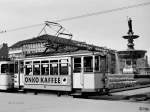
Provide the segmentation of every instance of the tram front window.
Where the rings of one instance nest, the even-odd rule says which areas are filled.
[[[93,72],[93,57],[91,56],[89,57],[84,57],[84,72]]]
[[[2,64],[1,67],[1,73],[8,73],[9,69],[8,68],[8,64]]]

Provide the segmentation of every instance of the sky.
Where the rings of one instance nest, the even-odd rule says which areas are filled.
[[[0,33],[0,44],[7,43],[9,47],[16,42],[22,40],[27,39],[38,36],[38,35],[41,30],[43,26],[34,27],[26,29],[19,30],[13,31],[9,31],[9,30],[21,27],[44,23],[44,21],[53,21],[71,17],[83,15],[88,13],[92,13],[96,12],[109,10],[122,7],[149,2],[149,0],[0,0],[0,32],[5,30],[9,32],[4,33]],[[133,28],[134,34],[141,36],[138,39],[134,40],[135,44],[135,49],[146,50],[149,52],[147,54],[150,59],[150,12],[149,14],[150,9],[150,5],[145,5],[147,6],[143,6],[112,12],[83,18],[66,21],[59,22],[63,27],[73,34],[73,40],[81,41],[100,46],[105,46],[105,47],[117,50],[124,50],[128,47],[126,45],[128,41],[123,39],[122,36],[127,35],[128,29],[127,17],[132,17]]]

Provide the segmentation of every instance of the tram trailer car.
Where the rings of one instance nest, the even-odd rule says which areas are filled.
[[[28,90],[33,90],[37,91],[42,90],[51,90],[59,92],[78,93],[76,92],[83,93],[99,93],[105,91],[107,88],[106,83],[105,85],[104,75],[111,74],[115,73],[116,68],[115,67],[115,56],[112,52],[112,54],[106,54],[99,52],[82,51],[82,52],[55,55],[51,56],[44,56],[40,57],[40,56],[24,58],[22,62],[22,60],[16,60],[15,64],[15,68],[17,69],[14,76],[14,88]],[[23,68],[23,73],[22,71]]]
[[[14,63],[10,61],[0,61],[0,90],[9,90],[13,89],[14,83]]]

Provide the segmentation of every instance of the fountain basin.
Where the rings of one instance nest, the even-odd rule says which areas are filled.
[[[125,59],[136,59],[143,58],[144,57],[146,52],[148,51],[144,50],[133,50],[135,49],[131,50],[133,49],[129,50],[119,51],[117,52],[120,58]]]

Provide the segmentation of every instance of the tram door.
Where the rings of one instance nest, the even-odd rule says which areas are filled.
[[[83,65],[83,60],[82,62],[83,58],[82,60],[83,57],[74,57],[73,60],[73,64],[74,62],[73,67],[73,88],[78,89],[82,89],[83,87],[83,82],[84,84],[83,80],[84,82],[83,75],[83,69],[82,71]]]
[[[24,75],[24,67],[23,69],[24,64],[22,60],[16,60],[15,63],[15,67],[14,80],[14,88],[15,88],[19,89],[24,86],[24,77],[23,79]]]

